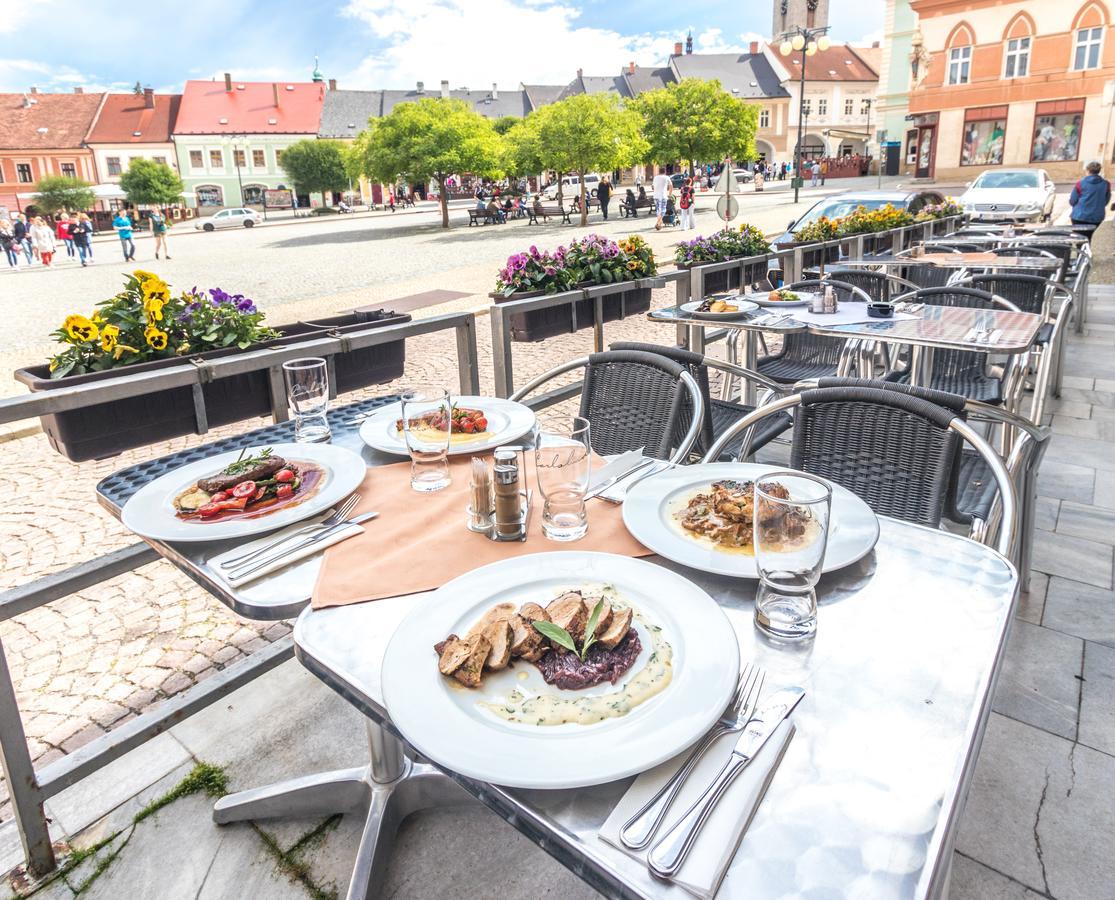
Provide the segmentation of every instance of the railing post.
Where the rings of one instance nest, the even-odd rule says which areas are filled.
[[[54,869],[56,864],[43,805],[44,795],[38,782],[30,755],[6,657],[0,643],[0,757],[28,867],[33,876],[42,876]]]
[[[490,307],[494,384],[496,397],[506,398],[514,392],[514,382],[510,327],[508,318],[498,303]]]
[[[271,367],[267,370],[272,417],[274,423],[278,424],[289,420],[289,410],[284,379],[281,366],[277,365]]]
[[[480,391],[480,386],[476,332],[475,324],[476,320],[473,314],[455,326],[456,347],[458,362],[460,393],[467,395],[477,395]]]
[[[680,309],[682,304],[688,302],[690,297],[691,275],[687,270],[683,277],[679,277],[675,283],[675,309]],[[676,345],[685,349],[689,349],[689,328],[685,325],[677,325],[676,330]]]
[[[690,293],[692,301],[701,301],[704,296],[703,274],[700,265],[689,270],[690,282]],[[688,348],[694,352],[703,355],[706,351],[705,330],[700,327],[689,328]]]
[[[604,348],[603,325],[603,307],[604,299],[602,294],[598,293],[591,297],[593,304],[593,341],[594,351],[598,353],[603,352]],[[586,289],[584,293],[586,298],[590,298],[590,291]]]

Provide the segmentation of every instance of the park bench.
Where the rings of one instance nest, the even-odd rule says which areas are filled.
[[[534,207],[527,207],[528,221],[528,225],[539,224],[540,220],[544,222],[549,220],[552,217],[560,217],[564,224],[572,224],[570,218],[570,212],[564,208],[557,205],[547,206],[543,205],[537,212]]]
[[[637,200],[633,208],[628,202],[621,200],[619,206],[621,218],[630,217],[637,217],[637,213],[638,209],[654,209],[654,203],[652,199],[648,198],[642,201]]]
[[[469,226],[477,225],[498,224],[502,223],[498,212],[486,209],[474,209],[468,210],[470,220]]]

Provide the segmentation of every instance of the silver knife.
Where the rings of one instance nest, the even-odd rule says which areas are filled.
[[[623,452],[600,468],[591,473],[590,481],[589,494],[599,489],[643,460],[644,446],[635,450]]]
[[[619,473],[605,482],[592,489],[585,495],[585,499],[590,499],[600,495],[609,490],[622,480],[656,462],[652,457],[641,461]]]
[[[655,875],[669,879],[680,869],[703,825],[721,797],[739,773],[743,771],[781,723],[793,710],[806,693],[801,687],[793,687],[778,691],[764,704],[738,738],[731,756],[709,786],[686,812],[652,848],[648,856],[648,866]]]
[[[351,525],[361,524],[378,516],[379,512],[367,512],[353,517],[321,532],[310,536],[293,546],[278,552],[268,554],[263,560],[255,560],[251,568],[228,572],[227,577],[232,580],[240,579],[272,563],[276,560],[320,541]]]

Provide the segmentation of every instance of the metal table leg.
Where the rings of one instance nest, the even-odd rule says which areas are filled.
[[[742,357],[739,363],[742,367],[751,371],[755,371],[757,367],[758,355],[758,331],[748,329],[744,331],[742,343]],[[741,395],[740,401],[744,406],[755,407],[757,400],[756,387],[754,382],[749,379],[741,378],[740,391]]]
[[[434,807],[469,804],[477,802],[446,775],[430,765],[413,761],[405,755],[402,743],[378,724],[368,721],[369,759],[367,766],[294,778],[265,787],[247,790],[221,798],[214,806],[213,817],[217,824],[282,817],[300,817],[346,813],[359,808],[366,809],[366,819],[346,900],[361,900],[378,896],[385,882],[386,870],[398,826],[411,813]]]
[[[933,363],[933,348],[920,345],[911,345],[910,350],[910,379],[909,383],[913,386],[924,387],[929,387],[932,379]]]

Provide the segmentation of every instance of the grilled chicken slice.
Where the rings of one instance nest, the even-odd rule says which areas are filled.
[[[520,615],[515,615],[509,621],[512,630],[511,649],[511,655],[532,662],[537,661],[546,651],[545,637],[533,627],[533,622]]]
[[[465,686],[470,688],[479,686],[484,665],[491,648],[489,641],[485,636],[481,635],[466,642],[470,648],[470,652],[464,662],[452,673],[452,677]]]
[[[468,631],[466,638],[471,639],[485,632],[492,623],[499,621],[505,621],[515,614],[515,605],[511,603],[500,603],[488,610]]]
[[[465,663],[472,650],[470,643],[466,640],[462,640],[456,634],[451,634],[444,640],[435,645],[434,649],[439,655],[439,671],[444,675],[451,675]]]
[[[614,648],[624,637],[630,628],[633,615],[632,608],[620,610],[615,610],[607,630],[603,632],[598,631],[597,643],[608,649]]]
[[[585,600],[586,609],[590,618],[598,602],[603,602],[601,612],[593,632],[597,635],[603,634],[610,624],[613,614],[611,607],[607,600],[601,597],[586,597]]]
[[[551,619],[547,611],[537,603],[529,602],[520,607],[519,615],[528,622],[539,621],[544,621],[549,622]]]
[[[483,633],[483,638],[487,640],[490,646],[485,665],[486,669],[494,671],[506,668],[511,658],[512,625],[505,618],[488,624]]]
[[[546,609],[552,622],[565,630],[578,644],[583,638],[588,616],[584,601],[580,593],[576,592],[568,592],[549,604]]]

